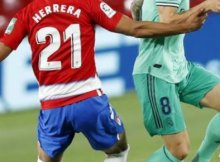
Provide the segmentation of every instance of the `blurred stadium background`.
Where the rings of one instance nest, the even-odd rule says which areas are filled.
[[[33,75],[30,62],[31,58],[31,52],[26,38],[18,49],[11,54],[7,60],[3,61],[0,65],[0,162],[29,162],[36,161],[37,156],[35,147],[36,145],[36,126],[39,106],[39,102],[37,98],[37,84]],[[105,91],[110,97],[112,105],[119,111],[127,129],[128,139],[131,146],[131,150],[128,158],[128,162],[143,162],[149,154],[150,154],[162,144],[160,138],[150,138],[144,129],[138,102],[134,91],[134,87],[131,74],[134,60],[137,54],[138,46],[138,39],[111,33],[97,27],[96,42],[96,60],[99,74],[103,82],[103,86]],[[187,58],[192,61],[200,64],[213,73],[220,76],[220,33],[219,29],[220,23],[220,14],[210,13],[208,19],[203,27],[198,31],[193,33],[187,34],[185,41],[185,46]],[[183,108],[190,137],[192,143],[191,150],[186,162],[190,160],[198,147],[203,137],[205,129],[209,120],[215,112],[206,109],[201,111],[183,103]],[[96,162],[103,161],[104,155],[99,152],[94,152],[90,147],[85,139],[81,135],[77,135],[75,140],[66,153],[63,162],[69,162],[73,161],[82,162]],[[2,35],[10,20],[16,12],[30,2],[30,0],[0,0],[0,36]],[[129,7],[132,0],[104,0],[114,8],[130,16]],[[220,161],[217,151],[211,162]],[[192,0],[191,6],[198,4],[202,0]],[[109,61],[106,67],[106,60]]]

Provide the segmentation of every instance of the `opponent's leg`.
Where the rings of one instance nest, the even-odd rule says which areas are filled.
[[[190,63],[189,66],[190,77],[188,77],[188,83],[186,87],[184,87],[180,96],[182,101],[187,103],[192,104],[198,107],[207,107],[220,111],[220,78],[212,74],[203,68],[195,64]],[[208,144],[213,142],[213,137],[211,137],[211,134],[214,134],[220,137],[220,133],[218,128],[216,129],[212,129],[215,125],[219,127],[220,123],[216,120],[212,120],[210,123],[209,128],[207,128],[207,131],[206,136],[200,149],[199,152],[202,150],[208,150],[210,151],[205,152],[204,157],[206,157],[203,161],[198,159],[198,157],[193,159],[199,162],[209,161],[211,157],[210,155],[215,151],[216,146]],[[207,156],[205,155],[207,152]]]
[[[207,128],[205,137],[196,155],[193,159],[192,162],[210,162],[212,156],[219,145],[220,143],[220,131],[219,127],[220,123],[220,115],[219,113],[215,115],[209,123],[208,127]]]
[[[158,150],[152,154],[146,162],[160,162],[158,161],[167,162],[180,162],[182,161],[173,156],[170,152],[166,147],[167,146],[164,146],[162,147]]]
[[[190,143],[187,131],[182,131],[184,132],[177,133],[175,134],[162,136],[162,137],[164,141],[165,145],[171,153],[173,155],[178,159],[183,160],[188,154],[190,146]]]
[[[212,156],[219,145],[220,143],[215,141],[219,141],[220,139],[220,132],[219,128],[220,124],[220,114],[215,115],[213,118],[209,123],[208,127],[206,131],[206,134],[202,143],[196,155],[193,160],[193,162],[208,162],[210,161]],[[217,84],[213,89],[209,91],[201,101],[200,104],[203,106],[207,107],[220,111],[220,99],[219,101],[220,95],[220,84]]]
[[[168,135],[162,136],[162,138],[164,141],[165,146],[164,146],[160,149],[151,155],[147,162],[160,162],[158,161],[167,162],[180,162],[187,156],[189,149],[189,141],[188,134],[185,130],[184,132],[178,133],[172,135]]]
[[[178,91],[179,87],[178,85],[170,83],[150,75],[135,75],[134,80],[137,93],[140,101],[144,119],[144,123],[145,127],[151,136],[157,135],[161,135],[165,145],[166,146],[153,153],[147,161],[148,162],[179,162],[187,156],[189,148],[189,142],[188,135],[185,128],[185,124],[180,102]]]

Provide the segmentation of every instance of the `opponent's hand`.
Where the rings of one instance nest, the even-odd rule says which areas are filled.
[[[140,12],[141,8],[143,4],[143,1],[145,0],[133,0],[131,4],[131,14],[133,19],[136,20],[140,20],[140,15],[141,17]]]
[[[206,8],[208,11],[215,12],[220,12],[220,0],[208,0],[204,3],[206,3]]]
[[[202,10],[197,10],[199,11],[195,12],[189,16],[185,23],[189,26],[189,32],[191,31],[198,30],[204,23],[207,17],[207,11],[206,13],[205,9],[200,9]]]

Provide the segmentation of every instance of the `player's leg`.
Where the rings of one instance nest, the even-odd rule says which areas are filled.
[[[62,155],[65,150],[69,145],[71,143],[74,136],[74,131],[72,127],[71,127],[69,123],[75,119],[72,117],[71,110],[75,107],[71,107],[74,105],[70,105],[68,106],[64,106],[64,107],[46,110],[41,110],[39,114],[38,125],[38,146],[37,144],[38,152],[38,162],[61,162],[62,156]]]
[[[122,152],[128,149],[129,147],[127,143],[126,137],[126,133],[124,132],[118,135],[119,136],[118,138],[119,140],[111,147],[105,150],[103,150],[105,153],[111,155],[109,154],[114,154]]]
[[[119,141],[110,148],[106,150],[104,150],[104,151],[106,155],[106,160],[105,158],[104,162],[126,162],[127,160],[128,153],[130,148],[129,147],[127,143],[126,136],[125,132],[119,135],[120,136]]]
[[[129,149],[129,147],[127,143],[125,130],[123,124],[114,108],[109,105],[108,99],[106,95],[94,97],[83,102],[83,106],[77,106],[81,107],[79,111],[84,112],[79,115],[80,119],[77,124],[79,127],[75,130],[82,132],[86,137],[94,149],[104,151],[106,155],[104,162],[126,162],[127,156]]]
[[[209,123],[209,124],[207,128],[205,138],[204,138],[202,143],[198,150],[196,155],[193,159],[192,162],[209,162],[220,143],[220,131],[219,127],[220,123],[220,113],[217,113],[212,119]]]
[[[198,107],[209,107],[219,111],[220,109],[220,78],[212,74],[203,68],[197,65],[189,63],[190,77],[189,77],[187,85],[182,92],[180,96],[183,102],[186,102],[194,105]],[[196,155],[193,161],[196,162],[209,162],[211,158],[212,153],[213,154],[217,147],[216,139],[220,139],[220,135],[219,126],[220,124],[218,116],[215,116],[210,122],[210,123],[207,129],[206,135],[201,146]]]
[[[185,158],[188,153],[189,147],[189,141],[187,131],[185,131],[185,125],[180,103],[178,96],[178,89],[175,84],[171,84],[158,78],[149,75],[141,74],[139,75],[134,75],[135,87],[142,106],[142,110],[144,117],[144,123],[145,127],[151,136],[156,135],[161,135],[164,142],[164,146],[160,149],[152,154],[148,159],[147,162],[156,162],[160,161],[167,162],[172,162],[170,161],[178,162]]]

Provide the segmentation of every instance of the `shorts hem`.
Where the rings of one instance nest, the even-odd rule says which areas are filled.
[[[156,136],[160,136],[171,135],[175,134],[180,133],[186,130],[186,128],[182,128],[184,129],[168,132],[162,133],[163,132],[159,133],[161,132],[155,133],[149,133],[149,134],[151,137]]]

